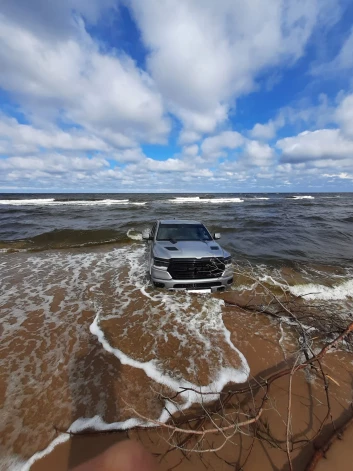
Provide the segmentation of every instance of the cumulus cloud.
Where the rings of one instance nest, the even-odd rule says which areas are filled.
[[[133,148],[131,149],[127,149],[117,152],[110,154],[111,158],[121,163],[141,162],[146,157],[140,148]]]
[[[188,156],[197,156],[199,151],[199,149],[198,145],[195,144],[193,145],[183,147],[182,152],[183,155]]]
[[[145,168],[151,171],[164,172],[179,172],[188,171],[189,167],[188,163],[182,160],[178,159],[170,158],[166,160],[162,161],[155,160],[150,158],[147,158],[144,163]]]
[[[4,116],[0,116],[0,154],[6,154],[29,153],[40,150],[39,148],[68,150],[107,151],[109,148],[105,142],[100,139],[81,131],[73,130],[70,132],[63,131],[55,126],[51,126],[47,129],[40,129],[31,125],[23,124],[19,124],[16,119]]]
[[[0,15],[0,61],[2,65],[2,72],[0,76],[0,86],[16,96],[23,106],[35,116],[45,116],[63,117],[72,122],[78,122],[89,130],[98,130],[121,133],[152,142],[162,142],[169,131],[169,122],[164,116],[163,100],[149,75],[136,67],[132,59],[125,55],[118,56],[115,52],[102,52],[99,47],[86,32],[82,22],[76,25],[76,36],[48,41],[30,31],[23,28]]]
[[[283,69],[290,67],[304,55],[311,35],[333,24],[341,14],[336,0],[250,0],[246,2],[239,0],[167,0],[120,0],[131,11],[141,35],[136,61],[119,47],[124,44],[101,35],[102,20],[119,8],[119,0],[63,0],[59,2],[52,0],[3,0],[0,17],[0,88],[8,100],[0,117],[0,181],[4,189],[9,181],[24,188],[32,182],[35,187],[49,186],[56,181],[59,187],[82,188],[111,188],[165,190],[193,188],[212,182],[213,188],[234,190],[232,184],[247,182],[256,186],[257,178],[285,175],[282,180],[318,175],[350,181],[353,150],[353,96],[342,91],[335,104],[333,96],[320,95],[316,104],[305,100],[277,110],[267,122],[242,122],[243,105],[239,98],[275,83],[271,78],[282,76]],[[334,62],[341,71],[351,69],[353,28],[346,36]],[[179,144],[171,158],[157,160],[150,145],[147,157],[144,144],[169,144]],[[289,127],[292,135],[271,146],[266,142],[275,139],[279,130],[287,132]],[[97,28],[89,28],[98,21]],[[242,129],[242,134],[231,129]]]
[[[276,127],[274,121],[270,120],[266,124],[256,123],[252,130],[249,132],[250,136],[256,139],[263,140],[269,140],[275,137],[276,133]]]
[[[99,179],[98,175],[103,170],[108,168],[109,164],[104,158],[98,157],[89,158],[85,156],[71,156],[56,153],[31,156],[15,156],[4,159],[0,159],[0,185],[11,184],[18,188],[29,187],[33,189],[38,188],[68,188],[77,189],[77,184],[80,185],[85,182],[89,184]]]
[[[273,149],[267,144],[262,143],[257,141],[248,141],[245,146],[244,152],[244,156],[249,163],[256,166],[263,167],[273,164],[273,160],[275,153]]]
[[[323,177],[334,178],[353,180],[353,175],[349,175],[349,174],[345,172],[342,172],[338,174],[323,174]]]
[[[89,158],[85,156],[77,157],[68,156],[60,154],[46,154],[42,156],[11,157],[5,160],[0,160],[0,167],[4,170],[28,170],[41,171],[49,173],[68,173],[72,171],[79,171],[94,170],[110,165],[105,159],[99,157],[97,158]]]
[[[235,149],[241,146],[244,142],[244,137],[239,133],[235,131],[226,131],[214,136],[206,138],[203,142],[201,146],[203,157],[208,159],[217,158],[225,155],[223,151],[225,149]]]
[[[341,102],[338,107],[336,111],[336,119],[339,124],[344,132],[349,136],[353,138],[353,94],[352,94],[345,97]],[[351,52],[353,57],[353,43]]]
[[[351,158],[353,155],[353,140],[348,139],[339,129],[324,129],[311,132],[307,131],[301,133],[293,137],[288,137],[277,141],[276,146],[282,151],[281,162],[297,163],[321,159],[329,159],[333,160],[345,158]]]
[[[198,141],[202,138],[201,134],[194,131],[186,130],[185,129],[181,131],[179,135],[179,144],[181,145],[190,144]]]
[[[33,0],[29,1],[25,0],[1,0],[1,10],[2,14],[25,29],[29,29],[47,40],[66,38],[75,33],[75,22],[73,18],[74,15],[83,17],[88,24],[94,24],[110,9],[115,8],[116,0],[92,0],[88,1],[82,0]]]
[[[198,133],[213,132],[216,126],[227,118],[229,109],[233,104],[234,99],[254,88],[257,75],[266,68],[285,62],[291,64],[303,54],[307,42],[315,26],[322,21],[323,13],[327,14],[327,5],[332,4],[332,0],[303,0],[299,2],[270,0],[265,2],[258,0],[247,2],[240,0],[221,0],[217,2],[210,0],[172,0],[167,2],[138,0],[132,0],[131,5],[145,43],[151,52],[147,60],[148,67],[159,88],[166,99],[170,110],[181,119],[187,129]]]

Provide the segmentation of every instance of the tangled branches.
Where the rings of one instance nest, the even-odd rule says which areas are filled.
[[[261,446],[268,452],[274,450],[281,455],[276,465],[276,469],[305,469],[310,452],[314,457],[307,470],[313,471],[318,461],[324,454],[333,437],[338,435],[344,414],[337,406],[337,390],[340,386],[341,378],[336,376],[327,366],[328,353],[343,347],[346,352],[351,352],[350,336],[353,331],[353,322],[347,321],[349,315],[335,316],[327,312],[327,307],[318,302],[308,303],[292,295],[284,280],[274,281],[271,288],[267,282],[262,280],[250,269],[245,272],[236,267],[235,273],[251,282],[252,286],[246,293],[231,291],[220,295],[234,317],[240,313],[251,314],[262,319],[264,315],[273,319],[273,324],[290,328],[293,335],[295,348],[284,356],[284,361],[275,363],[271,370],[250,378],[246,384],[233,384],[218,392],[202,392],[196,388],[181,388],[176,392],[152,391],[164,405],[164,417],[169,416],[169,421],[155,419],[132,404],[124,401],[126,415],[139,419],[142,427],[148,426],[151,434],[157,434],[157,443],[163,443],[166,448],[156,450],[162,458],[178,453],[179,462],[168,469],[176,468],[183,458],[196,456],[203,460],[208,453],[239,471],[248,463],[249,467],[253,456]],[[297,418],[304,406],[308,411],[299,428]],[[196,398],[192,408],[186,407],[188,395]],[[297,464],[301,451],[306,452],[305,463]],[[324,445],[316,445],[319,439]],[[345,397],[351,401],[353,395]],[[241,448],[237,457],[233,456]],[[246,447],[239,446],[244,442]]]
[[[330,418],[331,430],[335,433],[336,427],[333,416],[330,392],[330,382],[340,385],[327,371],[322,362],[326,354],[344,344],[346,350],[350,350],[349,334],[353,331],[353,321],[344,327],[345,316],[335,316],[324,314],[327,307],[316,303],[307,304],[289,293],[284,282],[278,284],[278,294],[275,293],[251,271],[244,275],[243,269],[240,275],[245,276],[253,282],[251,294],[245,297],[233,292],[222,294],[226,306],[233,306],[238,309],[268,316],[281,323],[285,323],[293,328],[297,334],[297,351],[286,359],[285,366],[279,366],[272,374],[251,379],[247,385],[236,385],[218,392],[219,400],[210,404],[207,396],[214,397],[214,393],[204,393],[192,388],[182,388],[175,394],[169,397],[160,395],[166,403],[173,404],[173,410],[178,410],[178,414],[170,414],[170,420],[166,423],[151,419],[126,403],[126,406],[130,413],[162,432],[162,437],[169,446],[167,453],[177,449],[184,454],[196,453],[200,455],[211,452],[236,469],[243,469],[250,457],[257,442],[265,443],[278,450],[282,450],[287,458],[287,466],[290,471],[294,470],[293,455],[297,457],[300,450],[313,444],[317,438],[328,432],[325,428]],[[299,371],[304,371],[319,380],[320,386],[315,398],[310,398],[321,404],[321,410],[325,407],[325,412],[317,422],[317,426],[302,436],[298,436],[292,431],[293,409],[293,382]],[[217,454],[225,447],[236,446],[240,435],[251,440],[247,455],[241,463],[229,462]],[[287,399],[286,410],[280,413],[276,404],[275,393],[271,390],[282,378],[281,389],[286,376],[288,380],[286,389]],[[200,408],[192,413],[183,410],[182,405],[177,401],[188,392],[199,395]],[[270,411],[274,411],[280,416],[284,426],[284,433],[280,437],[277,428],[271,425]]]
[[[221,399],[211,407],[203,406],[201,412],[191,415],[182,414],[178,419],[171,417],[171,421],[167,423],[157,421],[145,416],[126,404],[128,411],[154,427],[168,432],[167,442],[173,449],[177,448],[188,453],[195,452],[199,453],[218,452],[239,433],[252,434],[254,438],[262,438],[256,434],[256,428],[260,426],[260,421],[269,400],[271,387],[277,381],[285,376],[289,376],[288,401],[285,444],[283,450],[287,453],[289,469],[292,470],[291,454],[294,449],[302,447],[304,441],[294,442],[290,434],[292,411],[291,413],[292,381],[295,373],[306,368],[313,366],[321,376],[326,390],[326,401],[327,412],[314,436],[304,442],[313,441],[321,432],[331,412],[330,402],[329,398],[327,377],[322,366],[321,361],[328,352],[338,346],[353,330],[353,321],[345,330],[332,341],[323,346],[317,354],[302,362],[296,360],[292,366],[276,372],[259,382],[255,381],[244,388],[235,388],[234,390],[220,393]],[[246,413],[239,407],[235,408],[235,404],[240,405],[241,401],[233,401],[241,394],[251,394],[253,399],[256,390],[264,391],[259,407],[254,407]],[[221,435],[222,439],[220,444],[216,446],[209,446],[209,441],[205,439],[215,434]],[[175,400],[179,395],[189,391],[198,393],[197,389],[183,389],[169,400]],[[192,442],[194,438],[193,446],[188,448],[187,444]],[[281,444],[277,442],[276,447],[281,448]],[[240,418],[245,415],[245,420]],[[199,393],[201,397],[205,393]]]

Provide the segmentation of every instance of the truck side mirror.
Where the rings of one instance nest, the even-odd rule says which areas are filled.
[[[216,240],[221,238],[221,234],[219,233],[214,233],[214,239]]]

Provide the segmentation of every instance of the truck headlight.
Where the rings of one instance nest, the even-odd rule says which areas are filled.
[[[169,265],[169,261],[170,260],[166,259],[155,257],[154,260],[154,264],[155,266],[166,267],[166,269]]]

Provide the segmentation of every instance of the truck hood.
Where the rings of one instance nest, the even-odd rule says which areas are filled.
[[[154,256],[167,259],[174,258],[192,258],[215,257],[225,257],[229,256],[229,253],[222,249],[219,244],[214,241],[179,241],[173,244],[172,242],[166,241],[156,241],[153,252],[154,252]]]

